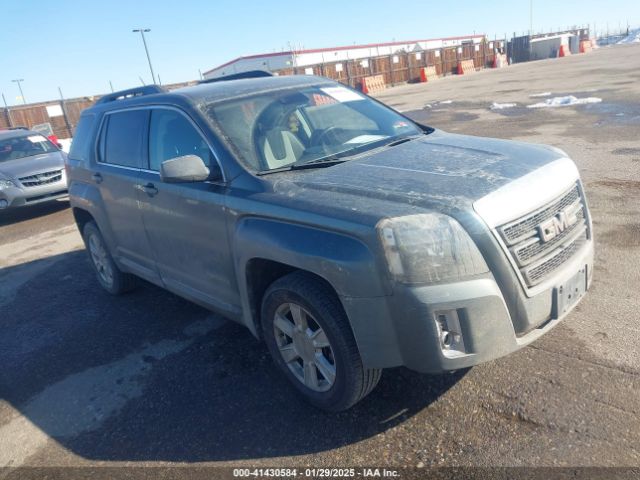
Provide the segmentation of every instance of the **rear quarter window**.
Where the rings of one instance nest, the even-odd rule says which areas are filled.
[[[90,154],[92,133],[95,123],[95,115],[91,114],[83,114],[80,118],[79,122],[76,128],[75,134],[73,138],[68,156],[70,160],[87,161]]]

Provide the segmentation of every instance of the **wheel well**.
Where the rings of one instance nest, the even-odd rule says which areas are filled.
[[[246,270],[247,291],[253,320],[256,331],[261,338],[262,336],[262,331],[260,318],[262,301],[264,294],[272,283],[288,274],[298,271],[303,271],[311,277],[326,285],[337,295],[334,288],[328,281],[316,274],[285,264],[271,260],[256,258],[251,260],[247,263]]]
[[[91,214],[85,210],[78,208],[73,208],[73,214],[77,225],[80,231],[81,235],[83,234],[84,226],[90,221],[94,220]]]

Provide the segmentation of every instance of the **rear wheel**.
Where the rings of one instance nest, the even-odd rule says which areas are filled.
[[[346,410],[370,393],[377,384],[381,376],[381,370],[364,368],[345,313],[336,295],[326,284],[303,272],[296,272],[274,282],[264,295],[261,319],[265,341],[277,366],[287,376],[298,392],[314,405],[328,411]]]
[[[120,271],[110,254],[100,231],[94,222],[90,221],[85,226],[83,230],[83,239],[92,265],[96,274],[97,279],[101,286],[108,292],[114,295],[125,293],[135,288],[138,283],[138,279],[133,275]]]

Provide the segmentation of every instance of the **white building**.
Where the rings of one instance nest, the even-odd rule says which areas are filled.
[[[530,39],[530,56],[529,60],[537,60],[557,57],[561,46],[569,47],[572,54],[576,54],[579,53],[579,48],[580,36],[572,33],[561,33],[554,35],[550,35]]]
[[[485,35],[472,35],[468,36],[382,43],[304,50],[297,50],[242,56],[207,71],[202,75],[207,79],[254,70],[263,70],[273,72],[286,69],[365,58],[369,58],[390,55],[399,52],[413,52],[459,46],[463,44],[480,44],[483,40]]]

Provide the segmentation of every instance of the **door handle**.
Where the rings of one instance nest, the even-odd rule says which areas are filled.
[[[103,181],[103,178],[101,174],[99,173],[94,173],[92,176],[92,178],[95,182],[99,184],[100,183]]]
[[[158,190],[153,183],[148,183],[142,187],[146,194],[151,197],[155,196],[158,192]]]

